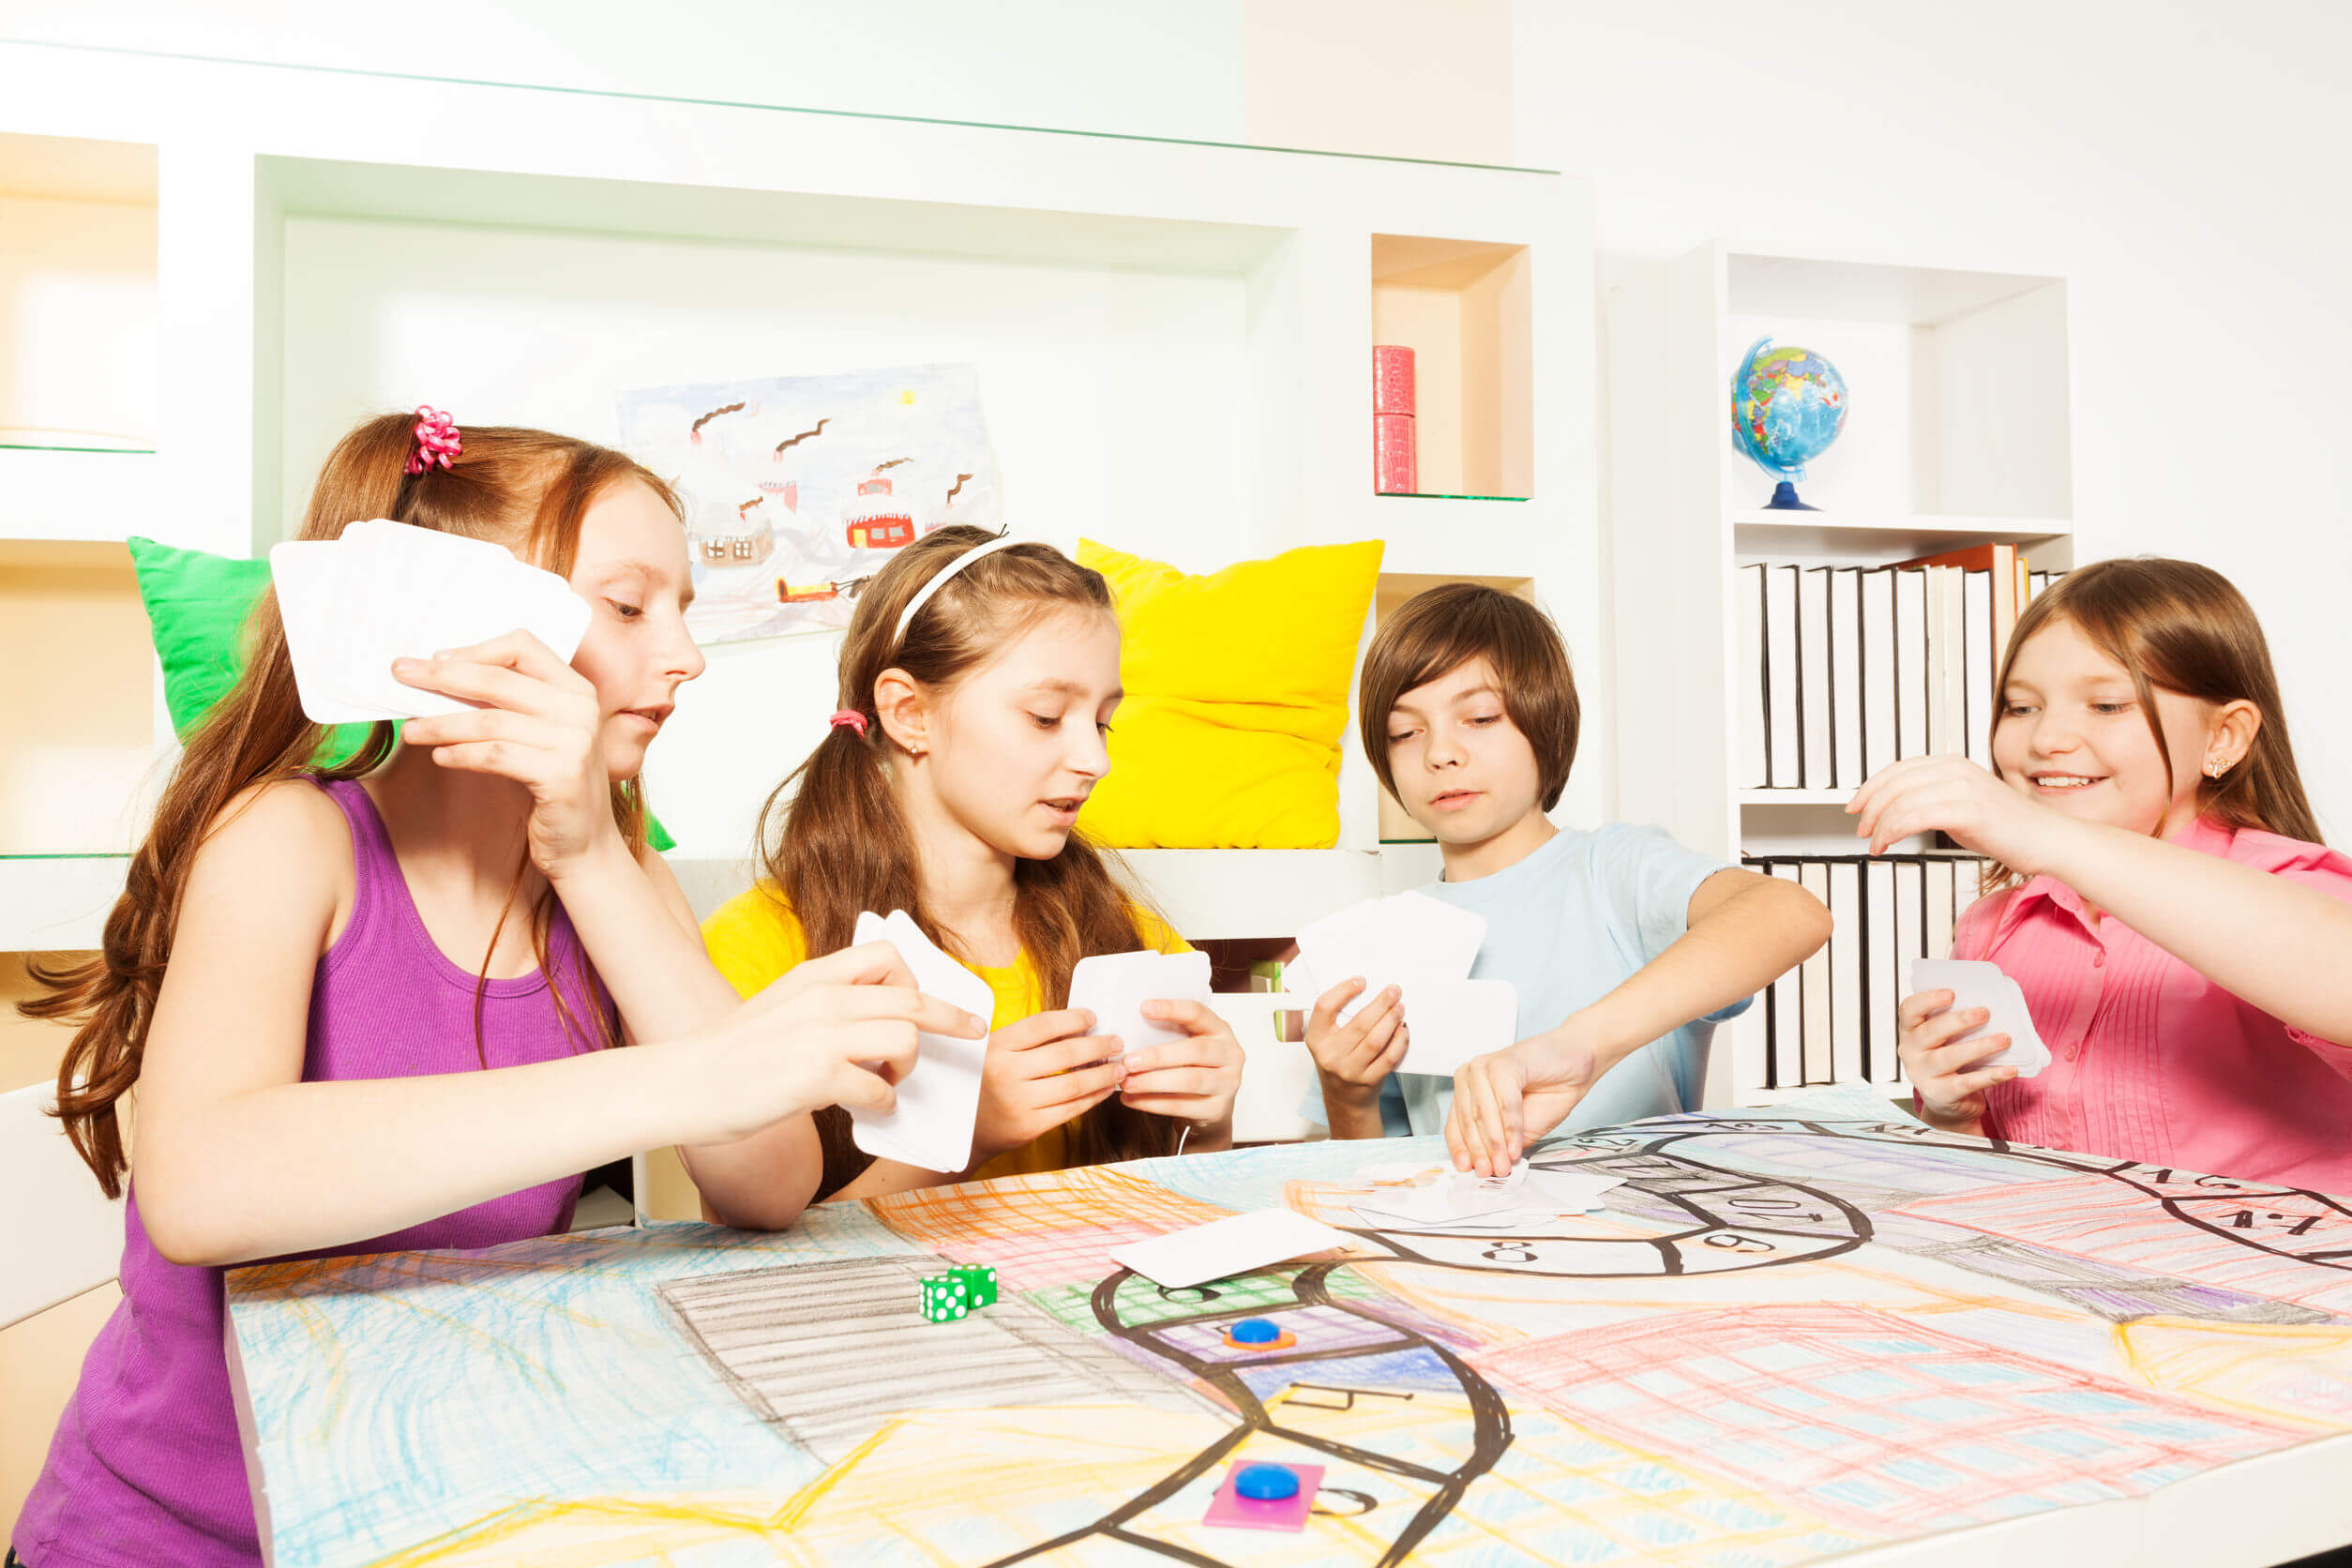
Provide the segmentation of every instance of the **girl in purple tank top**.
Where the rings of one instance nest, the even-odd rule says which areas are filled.
[[[379,518],[497,542],[562,577],[592,606],[591,626],[568,667],[527,632],[394,666],[400,681],[475,704],[460,714],[374,725],[354,756],[319,767],[324,733],[303,715],[274,595],[264,595],[247,630],[252,658],[234,688],[190,736],[93,960],[39,975],[53,993],[24,1009],[80,1024],[58,1078],[60,1117],[107,1193],[128,1188],[119,1308],[93,1345],[12,1542],[28,1568],[198,1568],[259,1562],[259,1542],[223,1352],[223,1267],[289,1256],[489,1245],[565,1229],[583,1168],[674,1142],[715,1207],[789,1224],[809,1194],[776,1190],[779,1151],[809,1145],[786,1169],[817,1168],[807,1111],[830,1104],[886,1109],[920,1029],[979,1037],[986,1025],[918,994],[895,952],[880,943],[819,959],[743,1003],[710,966],[676,879],[647,847],[637,773],[680,687],[704,667],[683,619],[693,591],[676,500],[661,481],[616,451],[532,430],[452,427],[444,416],[384,415],[348,434],[319,476],[300,537],[329,540],[354,520]],[[137,1086],[136,1148],[125,1144],[116,1105]]]

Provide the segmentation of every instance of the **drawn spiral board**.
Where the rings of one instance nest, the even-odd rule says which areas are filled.
[[[2341,1198],[1936,1133],[1862,1092],[1825,1091],[1768,1111],[1672,1117],[1547,1140],[1532,1163],[1623,1176],[1601,1213],[1560,1221],[1554,1234],[1480,1238],[1364,1229],[1352,1214],[1350,1174],[1373,1151],[1330,1142],[1093,1168],[825,1207],[776,1237],[673,1224],[494,1248],[253,1266],[230,1275],[229,1305],[277,1565],[913,1563],[1596,1562],[1784,1565],[2079,1504],[2142,1497],[2219,1467],[2352,1428],[2352,1210]],[[1349,1231],[1346,1251],[1192,1289],[1166,1290],[1109,1262],[1108,1250],[1145,1235],[1278,1203]],[[1324,1472],[1304,1536],[1203,1525],[1214,1485],[1235,1459],[1319,1464]],[[921,1319],[916,1281],[947,1260],[996,1266],[1001,1301],[951,1324]],[[1223,1328],[1244,1315],[1274,1318],[1294,1341],[1278,1349],[1229,1348]],[[1429,1139],[1377,1152],[1442,1156]]]

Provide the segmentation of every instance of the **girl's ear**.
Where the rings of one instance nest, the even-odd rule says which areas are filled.
[[[882,727],[893,748],[911,756],[920,756],[928,746],[927,728],[928,705],[922,687],[904,671],[894,667],[884,671],[876,680],[874,692],[876,708]]]
[[[2250,752],[2262,722],[2262,710],[2254,702],[2240,699],[2222,705],[2213,716],[2205,756],[2199,764],[2209,776],[2218,776],[2239,763]]]

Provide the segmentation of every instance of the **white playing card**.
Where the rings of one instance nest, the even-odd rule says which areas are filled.
[[[1408,892],[1359,903],[1330,917],[1323,932],[1311,926],[1303,935],[1315,938],[1328,933],[1343,945],[1354,947],[1392,963],[1402,963],[1440,975],[1466,974],[1474,960],[1486,926],[1482,916],[1423,893]]]
[[[398,718],[401,714],[334,699],[320,687],[322,680],[334,662],[336,568],[342,556],[335,541],[289,541],[273,547],[268,558],[304,716],[314,723],[332,724]]]
[[[1325,988],[1360,975],[1365,987],[1338,1015],[1343,1024],[1387,985],[1408,986],[1417,981],[1456,981],[1468,979],[1486,930],[1485,917],[1428,896],[1410,892],[1352,905],[1308,926],[1296,934],[1300,956],[1316,982]]]
[[[553,574],[525,565],[496,544],[383,520],[352,522],[333,546],[339,553],[327,666],[311,684],[327,699],[412,717],[465,711],[469,704],[400,683],[389,670],[393,660],[482,642],[521,627],[568,663],[588,626],[590,607]]]
[[[1209,955],[1199,951],[1172,954],[1140,951],[1084,957],[1073,968],[1068,1006],[1092,1011],[1095,1019],[1093,1034],[1118,1036],[1128,1054],[1155,1044],[1187,1038],[1185,1030],[1145,1018],[1140,1008],[1146,1001],[1195,1001],[1206,1003],[1211,998]]]
[[[1953,1009],[1985,1008],[1990,1016],[1984,1023],[1955,1037],[1955,1044],[1996,1033],[2009,1034],[2009,1047],[1971,1064],[1970,1070],[1998,1065],[2015,1066],[2021,1077],[2034,1077],[2050,1064],[2051,1053],[2037,1033],[2018,984],[1991,961],[1918,958],[1911,961],[1911,993],[1946,989],[1954,992]]]
[[[917,1066],[897,1084],[895,1108],[881,1114],[851,1109],[853,1143],[867,1153],[932,1171],[959,1172],[970,1163],[988,1041],[919,1033]],[[921,992],[987,1020],[995,1005],[988,985],[936,946],[903,911],[886,917],[862,912],[854,927],[854,943],[887,940],[897,949]]]
[[[1564,1214],[1585,1213],[1548,1206],[1519,1206],[1485,1213],[1470,1218],[1448,1221],[1433,1221],[1395,1214],[1367,1205],[1353,1206],[1355,1216],[1370,1229],[1439,1234],[1492,1235],[1538,1233],[1553,1229]]]
[[[1404,984],[1401,1000],[1409,1039],[1398,1071],[1450,1077],[1474,1057],[1508,1048],[1518,1039],[1516,988],[1508,981],[1462,979],[1450,981],[1416,980]]]
[[[1114,1248],[1109,1255],[1113,1260],[1168,1289],[1186,1288],[1261,1269],[1307,1254],[1350,1244],[1355,1238],[1287,1209],[1274,1209],[1236,1215]]]
[[[1489,1179],[1460,1171],[1448,1172],[1436,1181],[1400,1193],[1381,1195],[1376,1205],[1383,1211],[1418,1219],[1443,1222],[1470,1219],[1479,1215],[1526,1206],[1520,1188],[1525,1169],[1523,1161],[1516,1170],[1517,1181],[1510,1177]]]
[[[1359,1218],[1375,1228],[1448,1231],[1505,1232],[1540,1229],[1561,1215],[1592,1213],[1607,1191],[1621,1184],[1622,1178],[1586,1176],[1569,1172],[1530,1170],[1523,1159],[1505,1178],[1481,1178],[1466,1172],[1448,1171],[1433,1181],[1408,1190],[1383,1189],[1353,1206]]]

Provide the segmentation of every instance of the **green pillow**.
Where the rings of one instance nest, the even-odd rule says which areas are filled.
[[[234,686],[243,670],[242,630],[255,602],[270,581],[268,560],[230,558],[134,536],[128,540],[165,682],[165,700],[176,734],[184,738]],[[318,757],[327,766],[353,755],[366,740],[370,725],[347,724],[329,727]],[[661,852],[676,847],[673,837],[649,813],[646,827],[651,846]]]

